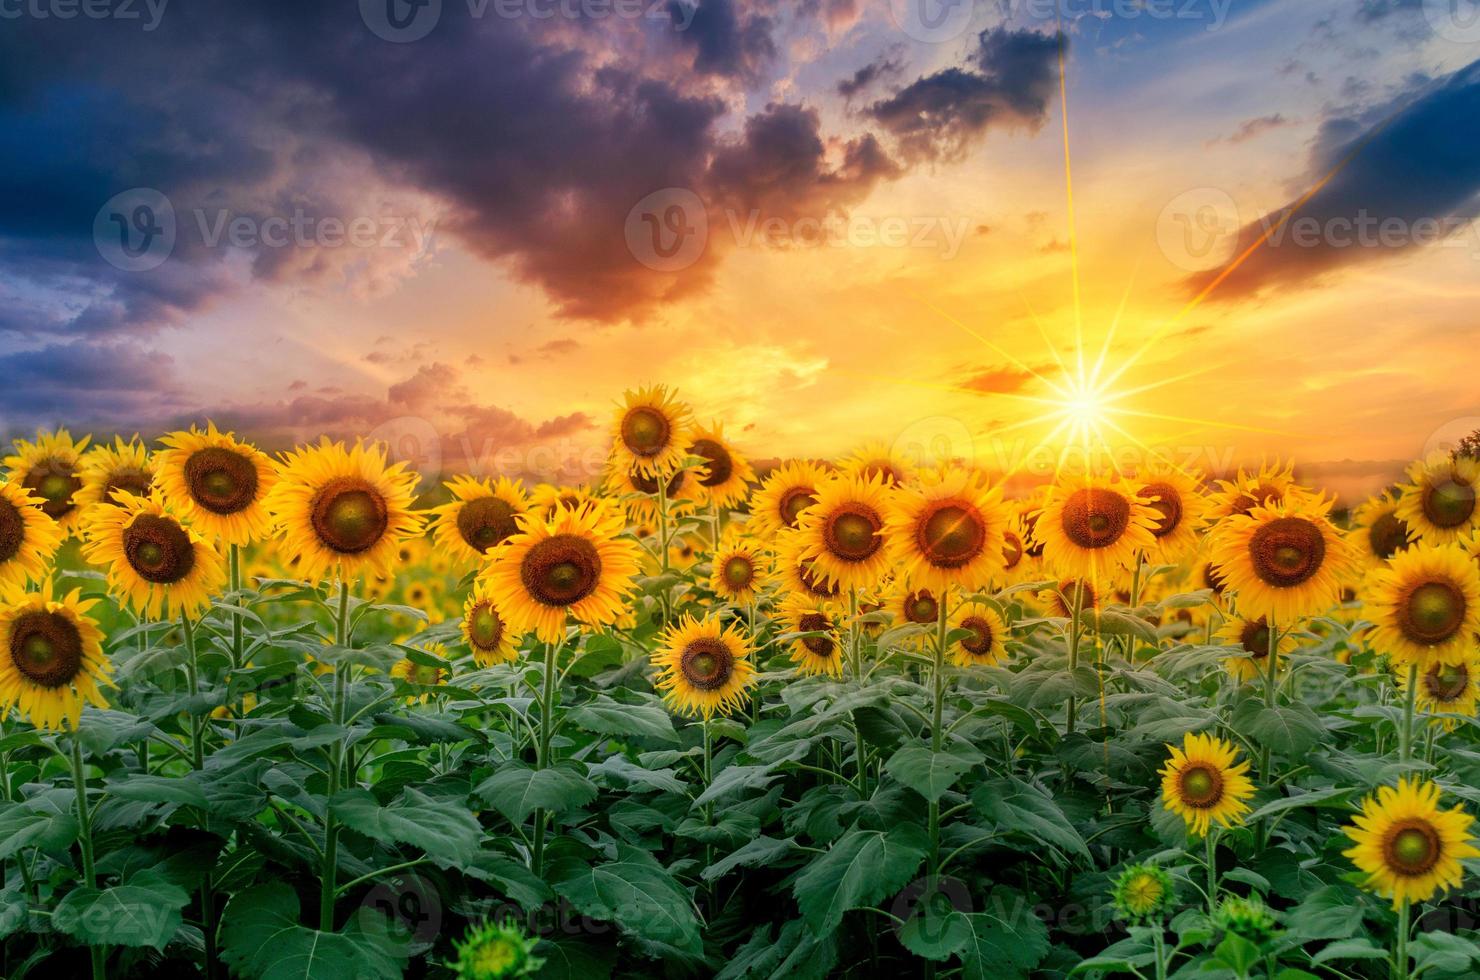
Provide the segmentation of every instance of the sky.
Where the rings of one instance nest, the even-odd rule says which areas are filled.
[[[0,433],[25,434],[40,426],[148,436],[210,418],[277,448],[320,436],[382,439],[426,472],[469,470],[580,480],[595,474],[614,408],[627,388],[667,383],[755,459],[843,455],[865,441],[1009,474],[1046,475],[1075,453],[1134,465],[1157,458],[1216,472],[1292,457],[1308,480],[1350,496],[1387,483],[1405,461],[1480,426],[1480,231],[1470,223],[1480,199],[1480,6],[1473,0],[398,0],[329,3],[0,0]]]

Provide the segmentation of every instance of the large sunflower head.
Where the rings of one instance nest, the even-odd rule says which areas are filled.
[[[42,510],[60,526],[64,533],[70,534],[78,529],[82,511],[75,495],[82,489],[81,458],[90,441],[88,435],[75,441],[68,431],[64,429],[50,433],[38,431],[35,442],[19,439],[13,441],[15,452],[2,461],[9,472],[9,481],[21,485],[41,501]]]
[[[451,502],[434,509],[431,528],[434,540],[442,552],[464,562],[474,562],[482,559],[494,548],[519,531],[517,518],[528,509],[528,501],[519,484],[505,477],[493,482],[468,476],[458,476],[444,484],[454,498]]]
[[[797,527],[802,513],[816,503],[819,488],[829,477],[821,466],[810,461],[791,460],[780,465],[763,480],[751,499],[752,522],[756,534],[763,537]]]
[[[37,594],[14,594],[0,605],[0,714],[15,706],[30,723],[45,730],[76,729],[84,703],[107,707],[101,688],[110,684],[111,667],[102,650],[102,631],[88,613],[98,600],[83,600],[78,589],[57,600],[48,581]]]
[[[693,426],[688,438],[688,455],[704,460],[704,464],[697,469],[694,475],[698,494],[701,499],[721,509],[731,507],[745,498],[749,484],[755,479],[754,471],[749,463],[724,436],[721,423],[715,422],[707,426]]]
[[[1480,856],[1469,830],[1474,819],[1461,808],[1439,809],[1440,789],[1434,782],[1403,779],[1395,787],[1379,787],[1375,796],[1365,799],[1353,825],[1344,829],[1354,846],[1344,852],[1366,876],[1365,886],[1384,897],[1391,898],[1396,909],[1406,902],[1419,903],[1430,899],[1438,892],[1460,886],[1463,874],[1462,860]]]
[[[885,529],[889,506],[889,496],[881,477],[842,476],[827,481],[819,488],[815,505],[802,513],[798,533],[804,544],[799,557],[809,560],[817,573],[841,589],[873,588],[889,568]]]
[[[1208,515],[1214,522],[1230,517],[1248,514],[1253,508],[1274,506],[1284,503],[1293,503],[1306,494],[1296,483],[1293,471],[1293,463],[1282,463],[1278,459],[1262,463],[1258,471],[1250,472],[1240,468],[1233,480],[1218,480],[1210,499]]]
[[[165,435],[160,441],[164,448],[155,454],[156,481],[168,504],[204,534],[230,544],[243,545],[266,538],[273,526],[266,501],[277,479],[277,472],[268,456],[248,443],[237,440],[231,432],[220,432],[212,421],[204,431],[194,427]]]
[[[465,601],[459,630],[479,666],[490,666],[497,663],[514,661],[517,657],[516,636],[501,614],[485,581],[477,580]]]
[[[199,614],[224,587],[226,576],[223,558],[215,547],[177,519],[158,498],[139,498],[120,490],[113,497],[119,506],[93,508],[84,527],[85,543],[83,553],[89,562],[104,567],[111,591],[126,598],[130,606],[140,613],[155,618]]]
[[[1188,732],[1181,747],[1168,745],[1169,757],[1161,772],[1164,807],[1182,817],[1190,830],[1200,836],[1206,836],[1214,820],[1226,828],[1241,822],[1250,809],[1246,802],[1255,792],[1247,774],[1249,767],[1248,761],[1237,762],[1237,750],[1229,743],[1213,736]]]
[[[1236,649],[1240,655],[1224,659],[1223,664],[1228,673],[1240,683],[1250,683],[1266,676],[1268,672],[1271,641],[1271,634],[1267,621],[1263,618],[1248,619],[1237,617],[1230,617],[1216,635],[1227,646]],[[1284,631],[1281,635],[1276,652],[1276,657],[1283,657],[1290,634]]]
[[[1415,698],[1417,707],[1426,713],[1474,718],[1480,703],[1480,652],[1471,649],[1458,663],[1433,662],[1418,672]],[[1459,722],[1454,716],[1435,720],[1446,730],[1453,730]],[[1397,674],[1399,684],[1406,693],[1408,683],[1408,672],[1400,669]]]
[[[953,630],[969,630],[971,634],[949,645],[948,653],[952,662],[962,667],[995,665],[1005,656],[1005,644],[1009,634],[1007,626],[999,613],[991,605],[976,601],[968,601],[960,604],[950,615],[950,625]]]
[[[691,420],[690,408],[678,400],[675,393],[662,384],[626,392],[623,406],[618,410],[613,425],[612,460],[618,469],[637,470],[650,476],[666,476],[682,465],[688,448],[687,435]]]
[[[1272,618],[1281,629],[1288,628],[1297,619],[1326,611],[1339,602],[1343,585],[1355,575],[1359,564],[1353,548],[1327,518],[1329,502],[1317,497],[1306,497],[1292,505],[1256,506],[1247,514],[1231,516],[1221,521],[1212,534],[1210,559],[1236,600],[1241,616]]]
[[[82,455],[79,470],[82,485],[73,498],[78,506],[84,509],[98,504],[115,505],[113,491],[122,490],[139,497],[148,497],[153,489],[155,474],[155,466],[146,447],[136,439],[128,441],[116,436],[112,446],[101,443],[95,445]]]
[[[768,561],[759,545],[749,537],[727,530],[713,556],[709,587],[715,594],[728,601],[740,605],[752,603],[769,580]]]
[[[1174,564],[1180,562],[1197,547],[1200,532],[1206,522],[1208,502],[1200,489],[1200,480],[1197,475],[1169,465],[1157,464],[1138,473],[1136,495],[1150,510],[1153,521],[1150,529],[1154,543],[1147,556],[1156,562]]]
[[[1379,565],[1408,547],[1412,536],[1409,526],[1397,513],[1397,500],[1389,493],[1383,492],[1361,504],[1353,512],[1350,539],[1359,551],[1368,567]]]
[[[23,587],[27,581],[38,582],[44,578],[47,569],[62,541],[63,533],[57,522],[47,515],[42,508],[43,501],[18,482],[0,482],[0,592],[7,587]]]
[[[1437,546],[1422,542],[1394,555],[1384,567],[1373,570],[1366,579],[1365,614],[1376,624],[1370,639],[1375,649],[1390,653],[1395,660],[1403,664],[1417,663],[1424,669],[1436,662],[1458,663],[1475,648],[1475,634],[1480,631],[1480,570],[1463,547],[1456,545]]]
[[[520,519],[522,530],[498,549],[483,574],[495,604],[515,634],[534,633],[544,642],[557,643],[564,638],[568,617],[591,626],[611,625],[623,614],[625,594],[631,590],[640,562],[639,544],[622,535],[622,516],[607,508],[587,508],[559,511],[551,522],[540,522],[527,515]]]
[[[840,676],[843,669],[843,650],[838,616],[830,604],[813,600],[801,595],[792,595],[783,602],[780,610],[784,631],[793,634],[809,634],[794,638],[790,645],[791,657],[800,674]]]
[[[384,445],[356,443],[352,448],[325,438],[318,445],[300,448],[284,455],[275,484],[269,492],[265,503],[287,548],[300,556],[296,574],[308,582],[321,580],[338,568],[345,577],[366,573],[388,574],[402,542],[421,533],[421,517],[411,510],[418,478],[403,463],[387,464]]]
[[[819,569],[815,560],[806,556],[810,543],[801,528],[778,534],[775,540],[775,570],[787,594],[801,597],[811,601],[828,601],[837,599],[843,593],[838,583],[826,575]]]
[[[746,689],[754,678],[753,648],[738,623],[725,627],[717,617],[708,617],[699,621],[686,614],[683,619],[666,630],[652,659],[659,672],[655,684],[670,705],[684,714],[709,718],[716,713],[727,713],[742,703]]]
[[[1406,523],[1412,537],[1434,544],[1448,544],[1469,536],[1480,528],[1480,508],[1477,504],[1477,489],[1480,485],[1480,462],[1466,456],[1454,456],[1437,451],[1424,459],[1411,464],[1407,472],[1409,483],[1401,485],[1395,514]]]
[[[973,470],[932,471],[923,476],[918,486],[904,486],[894,493],[888,525],[890,547],[897,572],[908,584],[943,593],[954,585],[970,591],[987,587],[1002,572],[1009,516],[999,488],[988,488],[983,477]]]
[[[1097,582],[1134,565],[1140,555],[1151,553],[1155,543],[1153,531],[1162,515],[1138,495],[1139,487],[1118,479],[1085,475],[1055,486],[1034,526],[1033,536],[1042,544],[1045,562],[1061,575],[1083,577]]]

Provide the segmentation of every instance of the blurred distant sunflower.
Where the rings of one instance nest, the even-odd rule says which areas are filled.
[[[1236,763],[1237,751],[1231,744],[1214,736],[1188,732],[1181,747],[1167,745],[1170,756],[1161,772],[1164,804],[1168,810],[1182,817],[1192,832],[1205,837],[1214,821],[1226,828],[1241,822],[1250,809],[1246,802],[1254,793],[1254,788],[1247,775],[1250,766],[1247,761]]]
[[[1154,520],[1150,530],[1155,543],[1147,555],[1149,560],[1166,564],[1177,564],[1196,548],[1209,504],[1199,489],[1198,478],[1172,466],[1158,464],[1142,471],[1138,476],[1139,487],[1135,495],[1150,508]]]
[[[885,529],[889,500],[882,477],[847,476],[826,481],[818,490],[816,504],[800,515],[799,532],[803,545],[798,557],[811,561],[813,570],[840,589],[871,588],[879,582],[889,566]]]
[[[1384,492],[1369,499],[1354,510],[1352,517],[1353,528],[1349,538],[1359,550],[1369,566],[1382,563],[1409,546],[1411,536],[1409,527],[1404,520],[1397,515],[1397,501],[1391,494]]]
[[[660,484],[658,479],[638,469],[621,470],[609,465],[606,480],[608,489],[622,495],[632,522],[641,525],[653,525],[657,524]],[[699,489],[696,471],[679,468],[669,475],[661,487],[670,515],[692,512]]]
[[[694,426],[689,437],[688,455],[704,459],[704,465],[697,470],[695,475],[701,498],[721,509],[730,507],[745,499],[749,485],[756,477],[750,464],[724,437],[721,423],[715,422],[707,426]]]
[[[707,542],[699,534],[687,534],[677,536],[670,542],[669,553],[669,568],[682,571],[691,568],[701,559],[707,548]]]
[[[1300,618],[1325,612],[1339,601],[1343,584],[1353,575],[1358,563],[1357,554],[1325,516],[1329,503],[1313,496],[1291,505],[1256,506],[1248,513],[1226,518],[1213,530],[1210,559],[1230,592],[1234,593],[1239,614],[1248,617],[1272,617],[1279,628],[1287,628]]]
[[[950,644],[947,651],[953,663],[962,667],[995,665],[1003,659],[1009,631],[999,613],[992,607],[982,602],[970,601],[961,603],[950,615],[950,626],[952,630],[963,629],[971,631],[971,635]]]
[[[790,652],[799,672],[805,675],[823,675],[840,676],[843,668],[843,649],[840,641],[838,620],[829,605],[799,596],[792,596],[783,602],[780,612],[785,633],[815,633],[820,635],[800,637],[792,640]]]
[[[1228,517],[1248,514],[1254,507],[1293,503],[1304,495],[1295,482],[1292,463],[1283,464],[1278,459],[1262,463],[1259,470],[1251,473],[1240,468],[1233,480],[1219,480],[1214,484],[1217,488],[1210,498],[1208,516],[1211,520],[1218,521]]]
[[[819,465],[807,461],[791,460],[774,469],[763,481],[751,498],[752,524],[757,535],[763,538],[782,530],[796,528],[801,514],[816,502],[818,487],[827,479],[827,475]]]
[[[1137,496],[1137,487],[1122,480],[1091,476],[1073,477],[1054,487],[1034,528],[1034,537],[1044,545],[1044,561],[1061,575],[1086,578],[1098,583],[1121,569],[1131,568],[1141,555],[1151,552],[1155,542],[1152,531],[1160,514]]]
[[[607,511],[613,508],[606,499],[598,496],[586,485],[556,485],[544,483],[538,485],[530,492],[528,513],[538,520],[547,522],[553,520],[558,513],[591,510]]]
[[[987,587],[1003,567],[1005,534],[1009,517],[998,488],[987,488],[984,478],[974,471],[955,470],[942,473],[934,470],[922,477],[918,486],[903,486],[894,493],[888,521],[889,546],[898,574],[910,585],[943,593],[954,585],[970,591]]]
[[[1436,451],[1424,460],[1413,462],[1406,471],[1410,483],[1401,485],[1395,513],[1408,527],[1411,538],[1438,545],[1448,544],[1469,536],[1480,528],[1480,509],[1477,505],[1477,485],[1480,481],[1480,462],[1466,456],[1452,457],[1446,453]]]
[[[624,404],[617,414],[613,426],[612,461],[621,470],[637,470],[652,477],[667,476],[680,467],[688,449],[686,437],[691,420],[690,410],[666,386],[658,385],[626,392]]]
[[[154,481],[154,466],[147,448],[136,439],[127,442],[116,436],[114,445],[97,444],[82,455],[78,473],[83,484],[74,496],[75,503],[83,509],[99,504],[115,505],[112,495],[114,490],[124,490],[136,496],[145,497],[150,495]]]
[[[895,583],[888,596],[886,607],[891,614],[895,626],[913,625],[927,627],[926,631],[906,641],[906,645],[915,648],[922,648],[931,642],[942,610],[940,597],[929,589],[912,588],[901,583]]]
[[[1459,887],[1463,874],[1462,859],[1480,857],[1469,831],[1474,819],[1459,807],[1445,811],[1439,809],[1440,790],[1436,783],[1402,778],[1396,788],[1385,786],[1363,801],[1362,811],[1344,831],[1355,845],[1344,852],[1366,876],[1365,886],[1382,896],[1391,898],[1396,908],[1407,902],[1424,902],[1440,891]]]
[[[1012,502],[1010,506],[1014,527],[1020,530],[1026,553],[1030,558],[1039,559],[1043,554],[1043,546],[1035,534],[1036,525],[1046,503],[1051,487],[1047,485],[1039,485],[1027,497]]]
[[[1480,653],[1471,650],[1458,663],[1448,664],[1437,661],[1420,670],[1415,698],[1417,709],[1434,714],[1446,714],[1474,717],[1480,704]],[[1458,722],[1454,718],[1435,719],[1445,730],[1453,730]],[[1398,685],[1406,692],[1409,672],[1400,670],[1397,674]]]
[[[841,591],[836,582],[830,580],[817,569],[815,562],[803,556],[807,548],[807,541],[799,529],[780,533],[775,540],[775,566],[784,588],[790,593],[810,600],[821,601],[832,600],[840,597]]]
[[[18,482],[0,482],[0,591],[7,587],[23,587],[27,581],[38,582],[44,578],[47,567],[62,542],[63,534],[58,524],[42,510],[42,501]]]
[[[841,475],[861,477],[865,481],[881,480],[886,487],[891,489],[908,485],[916,478],[917,470],[914,465],[882,441],[873,441],[867,443],[848,456],[839,461],[838,468]]]
[[[749,538],[734,532],[726,532],[713,556],[710,589],[724,599],[738,605],[745,605],[755,601],[757,593],[768,582],[767,562],[759,546]]]
[[[121,490],[114,495],[118,506],[93,508],[84,527],[85,544],[82,552],[90,563],[104,567],[111,591],[127,599],[130,606],[139,613],[158,619],[168,615],[197,616],[226,583],[226,572],[221,554],[207,541],[182,523],[156,498],[140,498]]]
[[[450,677],[450,671],[445,665],[445,649],[439,644],[430,644],[423,652],[423,660],[433,658],[443,662],[442,664],[430,664],[413,659],[409,656],[401,658],[391,669],[391,676],[422,689],[419,693],[408,694],[406,700],[410,703],[428,703],[433,692],[425,689],[440,687]]]
[[[0,715],[15,706],[32,725],[47,730],[61,730],[64,726],[76,730],[84,703],[104,708],[108,706],[100,688],[110,683],[111,667],[101,648],[102,632],[88,613],[98,600],[82,598],[78,589],[56,601],[50,581],[36,593],[14,595],[0,605]]]
[[[365,573],[389,573],[402,542],[421,533],[421,518],[411,510],[418,478],[401,463],[387,465],[384,446],[357,443],[351,448],[325,438],[316,446],[302,447],[284,455],[277,481],[265,499],[286,547],[301,556],[297,574],[306,581],[320,581],[338,568],[347,577]]]
[[[483,575],[496,606],[517,635],[533,631],[543,642],[556,643],[564,638],[568,615],[587,625],[611,624],[622,614],[625,594],[631,590],[639,565],[639,545],[622,535],[622,518],[614,512],[589,508],[576,511],[562,510],[547,524],[523,517],[520,531],[497,550]]]
[[[1003,584],[1011,584],[1026,570],[1031,559],[1027,552],[1024,532],[1019,521],[1013,517],[1003,529]]]
[[[1101,589],[1107,589],[1111,583],[1100,582],[1100,590],[1092,581],[1081,579],[1066,579],[1060,581],[1049,590],[1048,600],[1052,612],[1063,618],[1073,618],[1077,595],[1079,610],[1092,612],[1100,607],[1102,600]]]
[[[754,677],[753,648],[738,623],[725,627],[716,616],[698,620],[686,614],[683,619],[666,630],[661,639],[661,646],[652,657],[659,671],[655,685],[675,709],[687,715],[709,718],[716,713],[728,713],[743,702],[745,692]]]
[[[1436,662],[1459,663],[1475,649],[1475,635],[1480,629],[1480,570],[1464,549],[1456,545],[1436,547],[1424,541],[1394,555],[1384,567],[1373,569],[1366,582],[1366,615],[1375,623],[1370,644],[1404,664],[1418,664],[1421,670]]]
[[[41,500],[42,511],[58,523],[65,535],[77,531],[82,509],[74,497],[82,487],[79,459],[91,440],[89,435],[74,441],[69,432],[64,429],[51,433],[38,431],[35,442],[19,439],[14,440],[15,453],[2,461],[9,472],[9,481],[21,485]]]
[[[1249,619],[1235,617],[1229,619],[1216,634],[1226,645],[1237,649],[1246,655],[1227,658],[1222,662],[1225,670],[1240,683],[1255,682],[1267,675],[1271,636],[1267,621],[1263,618]],[[1282,632],[1278,646],[1277,656],[1283,656],[1290,632]]]
[[[477,580],[465,602],[459,628],[477,663],[485,667],[498,663],[514,661],[517,657],[516,637],[499,612],[486,582]]]
[[[403,600],[404,604],[425,612],[431,612],[435,607],[438,597],[438,590],[432,582],[418,580],[406,583],[403,589]]]
[[[155,454],[156,481],[168,504],[202,533],[230,544],[242,545],[267,538],[272,526],[266,500],[277,479],[277,472],[269,458],[254,446],[236,439],[231,432],[220,432],[212,421],[204,432],[194,427],[166,435],[160,441],[164,448]]]
[[[438,546],[444,553],[469,562],[480,560],[492,549],[519,531],[517,517],[528,510],[528,503],[519,484],[505,477],[493,482],[468,476],[458,476],[444,484],[454,498],[451,502],[433,509],[432,534]]]

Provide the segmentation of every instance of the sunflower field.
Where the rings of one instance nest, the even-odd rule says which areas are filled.
[[[272,456],[216,426],[95,444],[61,430],[15,441],[0,489],[0,977],[335,979],[404,977],[964,977],[1435,978],[1480,976],[1480,857],[1469,812],[1480,803],[1480,579],[1476,460],[1443,453],[1412,464],[1403,483],[1348,513],[1278,462],[1213,481],[1162,460],[1132,472],[1067,472],[1026,494],[965,465],[926,466],[876,444],[840,460],[787,460],[758,473],[717,424],[701,425],[671,388],[630,391],[614,413],[607,469],[588,486],[552,486],[473,476],[424,480],[377,445],[323,440]]]

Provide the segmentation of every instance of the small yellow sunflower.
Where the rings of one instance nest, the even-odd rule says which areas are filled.
[[[988,488],[980,473],[957,470],[924,474],[918,486],[903,486],[894,493],[888,521],[889,545],[898,575],[910,585],[943,593],[955,585],[967,590],[984,589],[1002,572],[1005,550],[1005,535],[1009,521],[999,488]]]
[[[596,495],[588,485],[556,485],[541,483],[531,490],[528,513],[539,521],[548,522],[555,519],[556,515],[565,511],[599,510],[604,512],[615,509],[611,501]]]
[[[1359,550],[1369,567],[1381,564],[1409,546],[1411,536],[1409,527],[1403,519],[1397,516],[1397,500],[1385,491],[1368,500],[1354,510],[1352,517],[1353,528],[1349,538]]]
[[[1027,553],[1026,534],[1018,518],[1012,517],[1003,531],[1003,566],[1001,574],[1001,584],[1006,585],[1022,580],[1022,576],[1030,572],[1034,559]]]
[[[689,437],[688,455],[701,458],[706,462],[695,474],[700,499],[722,509],[731,507],[745,498],[749,484],[756,478],[751,465],[725,438],[721,424],[713,421],[709,426],[694,426]]]
[[[1034,528],[1034,537],[1044,545],[1044,561],[1061,575],[1086,578],[1096,582],[1134,565],[1140,555],[1151,553],[1155,543],[1153,532],[1160,514],[1137,495],[1138,487],[1118,479],[1084,475],[1054,487]]]
[[[736,532],[727,531],[714,555],[709,585],[715,594],[732,603],[744,605],[754,602],[758,593],[768,582],[767,562],[760,547],[752,540]]]
[[[1480,704],[1480,652],[1472,651],[1456,664],[1435,662],[1420,670],[1415,700],[1418,709],[1430,713],[1474,717]],[[1456,718],[1442,718],[1435,721],[1446,730],[1453,730],[1457,724]],[[1398,685],[1406,692],[1408,681],[1408,670],[1397,670]]]
[[[1157,464],[1138,473],[1136,496],[1150,508],[1154,521],[1150,530],[1155,543],[1146,555],[1149,561],[1166,564],[1177,564],[1197,547],[1200,532],[1206,522],[1208,502],[1199,488],[1200,479],[1193,474],[1165,464]]]
[[[666,630],[661,639],[661,647],[653,654],[653,664],[659,671],[655,685],[674,709],[691,716],[711,717],[716,713],[728,713],[743,702],[745,693],[755,675],[752,646],[738,623],[725,627],[717,617],[708,617],[699,621],[686,614],[683,619]]]
[[[90,563],[104,567],[111,591],[125,598],[134,611],[157,619],[169,615],[197,616],[225,586],[226,572],[221,554],[208,542],[169,513],[158,498],[141,498],[119,490],[113,497],[119,506],[93,508],[84,527],[84,555]]]
[[[829,579],[817,568],[814,560],[803,557],[808,545],[801,529],[779,533],[775,540],[775,567],[785,592],[813,601],[827,601],[837,599],[841,594],[841,590],[836,582]]]
[[[1047,599],[1050,611],[1062,618],[1073,618],[1077,597],[1077,605],[1082,613],[1087,612],[1093,615],[1102,605],[1102,591],[1110,587],[1110,583],[1101,582],[1098,589],[1096,584],[1086,579],[1063,579],[1048,591]]]
[[[97,444],[82,455],[79,468],[82,485],[74,496],[75,503],[83,509],[100,504],[114,505],[113,490],[123,490],[136,496],[148,497],[153,489],[154,477],[154,466],[147,448],[135,438],[127,442],[116,436],[114,445]]]
[[[465,602],[459,630],[479,666],[491,666],[498,663],[514,661],[517,657],[516,636],[501,616],[485,581],[480,580],[475,582]]]
[[[843,669],[843,649],[839,632],[840,625],[837,616],[827,604],[799,596],[792,596],[783,602],[780,610],[784,631],[790,633],[815,633],[820,635],[799,637],[791,641],[790,654],[799,672],[805,675],[822,675],[841,676]]]
[[[682,466],[688,447],[686,436],[691,422],[690,408],[676,399],[676,393],[661,384],[625,393],[625,403],[617,413],[613,426],[612,458],[615,466],[623,470],[637,470],[652,477],[666,476]]]
[[[43,501],[17,482],[0,482],[0,590],[9,587],[23,588],[27,581],[38,582],[45,577],[47,569],[62,541],[63,533],[58,524],[42,510]]]
[[[316,446],[302,447],[284,455],[277,480],[264,501],[287,548],[301,556],[296,573],[306,581],[321,581],[337,569],[346,577],[375,572],[388,574],[402,542],[421,533],[421,517],[411,510],[418,476],[406,470],[405,463],[387,464],[384,445],[356,443],[351,449],[326,437]]]
[[[0,715],[18,706],[20,713],[35,727],[53,731],[68,727],[75,731],[85,702],[101,708],[108,706],[100,687],[110,684],[111,667],[101,648],[102,632],[88,613],[98,600],[82,598],[78,589],[55,601],[49,580],[38,593],[14,595],[0,605]]]
[[[1234,516],[1246,515],[1256,506],[1268,507],[1284,503],[1292,504],[1306,494],[1295,482],[1292,463],[1283,464],[1277,459],[1272,462],[1264,461],[1258,471],[1250,473],[1240,467],[1233,481],[1223,480],[1215,481],[1216,490],[1212,493],[1209,503],[1208,517],[1215,521]]]
[[[439,644],[430,644],[422,652],[443,662],[444,665],[433,665],[415,660],[408,656],[401,659],[391,668],[391,675],[409,684],[423,689],[419,694],[415,693],[406,696],[407,703],[428,703],[433,692],[425,689],[440,687],[450,676],[450,670],[445,665],[445,649]]]
[[[658,523],[660,481],[638,469],[624,470],[616,468],[613,461],[608,463],[606,482],[608,490],[620,494],[625,504],[630,519],[634,524],[652,526]],[[673,472],[662,485],[663,494],[670,516],[692,513],[699,492],[696,470],[680,469]],[[648,535],[638,534],[640,538]]]
[[[927,627],[926,631],[904,642],[906,646],[916,649],[921,649],[932,643],[942,609],[940,597],[930,589],[910,587],[897,581],[888,594],[885,606],[891,615],[895,626],[912,625]]]
[[[243,545],[267,538],[272,526],[266,500],[277,479],[277,472],[267,454],[208,423],[204,432],[195,427],[166,435],[159,440],[164,447],[155,455],[156,481],[168,504],[201,532],[229,544]]]
[[[865,479],[859,475],[830,479],[819,488],[816,504],[800,516],[799,533],[804,545],[798,557],[811,561],[815,572],[840,589],[872,588],[878,584],[889,566],[885,529],[889,506],[888,494],[881,476]]]
[[[752,525],[756,534],[763,539],[780,531],[797,527],[801,514],[815,503],[819,487],[828,477],[822,467],[809,461],[791,460],[774,469],[763,481],[751,498]]]
[[[42,510],[57,523],[65,534],[75,533],[83,510],[75,498],[83,484],[80,470],[82,454],[90,442],[90,435],[74,441],[69,432],[64,429],[51,433],[38,431],[35,442],[19,439],[14,440],[15,453],[2,461],[9,472],[9,481],[20,485],[40,499]]]
[[[1261,680],[1268,673],[1271,634],[1265,618],[1249,619],[1234,617],[1228,620],[1216,634],[1228,646],[1240,650],[1244,655],[1227,658],[1222,662],[1225,670],[1240,683],[1249,683]],[[1283,657],[1290,636],[1289,632],[1283,632],[1277,645],[1276,657]]]
[[[866,481],[881,480],[887,488],[892,489],[909,485],[917,478],[917,467],[881,441],[872,441],[865,444],[849,456],[839,461],[838,470],[842,476],[857,476]]]
[[[1256,506],[1248,513],[1224,518],[1213,531],[1210,558],[1229,591],[1235,594],[1239,614],[1248,617],[1271,617],[1282,630],[1300,618],[1325,612],[1339,601],[1343,584],[1353,576],[1359,563],[1355,551],[1326,517],[1330,502],[1312,496],[1291,504]]]
[[[518,532],[517,516],[528,510],[528,502],[519,484],[505,477],[493,482],[468,476],[458,476],[444,484],[454,497],[453,501],[432,510],[433,517],[431,528],[434,540],[443,552],[463,561],[472,562],[480,560],[493,548]]]
[[[1396,909],[1406,902],[1424,902],[1440,891],[1459,887],[1463,874],[1462,859],[1480,857],[1469,831],[1474,818],[1459,807],[1445,811],[1439,809],[1440,789],[1434,782],[1401,779],[1396,787],[1380,786],[1375,796],[1364,799],[1361,812],[1344,831],[1355,845],[1343,853],[1367,876],[1365,886],[1383,897],[1391,898]]]
[[[1436,547],[1424,541],[1394,555],[1384,567],[1373,570],[1366,580],[1365,612],[1375,623],[1370,644],[1402,664],[1418,664],[1422,670],[1436,662],[1459,663],[1475,649],[1475,634],[1480,631],[1480,570],[1462,547],[1455,545]]]
[[[562,509],[549,524],[526,517],[520,518],[522,530],[499,548],[484,573],[490,596],[516,634],[534,632],[543,642],[556,643],[563,640],[568,616],[585,625],[611,625],[623,612],[625,595],[631,590],[639,565],[639,545],[622,535],[622,517],[611,510],[587,508],[573,511]]]
[[[992,607],[982,602],[970,601],[962,603],[950,615],[950,625],[952,629],[965,629],[971,631],[971,635],[950,644],[947,651],[952,662],[962,667],[997,665],[1003,658],[1009,631],[999,613]]]
[[[1247,776],[1249,765],[1247,761],[1235,763],[1237,752],[1233,745],[1213,736],[1188,732],[1181,747],[1167,745],[1170,755],[1161,773],[1164,805],[1168,810],[1182,817],[1190,830],[1200,836],[1207,836],[1213,820],[1226,828],[1239,824],[1250,809],[1246,802],[1254,793],[1254,788]]]
[[[1411,538],[1438,545],[1448,544],[1470,536],[1480,528],[1480,509],[1477,505],[1477,485],[1480,481],[1480,463],[1467,456],[1452,457],[1440,450],[1423,460],[1412,463],[1407,470],[1409,483],[1401,485],[1396,514],[1409,528]]]

